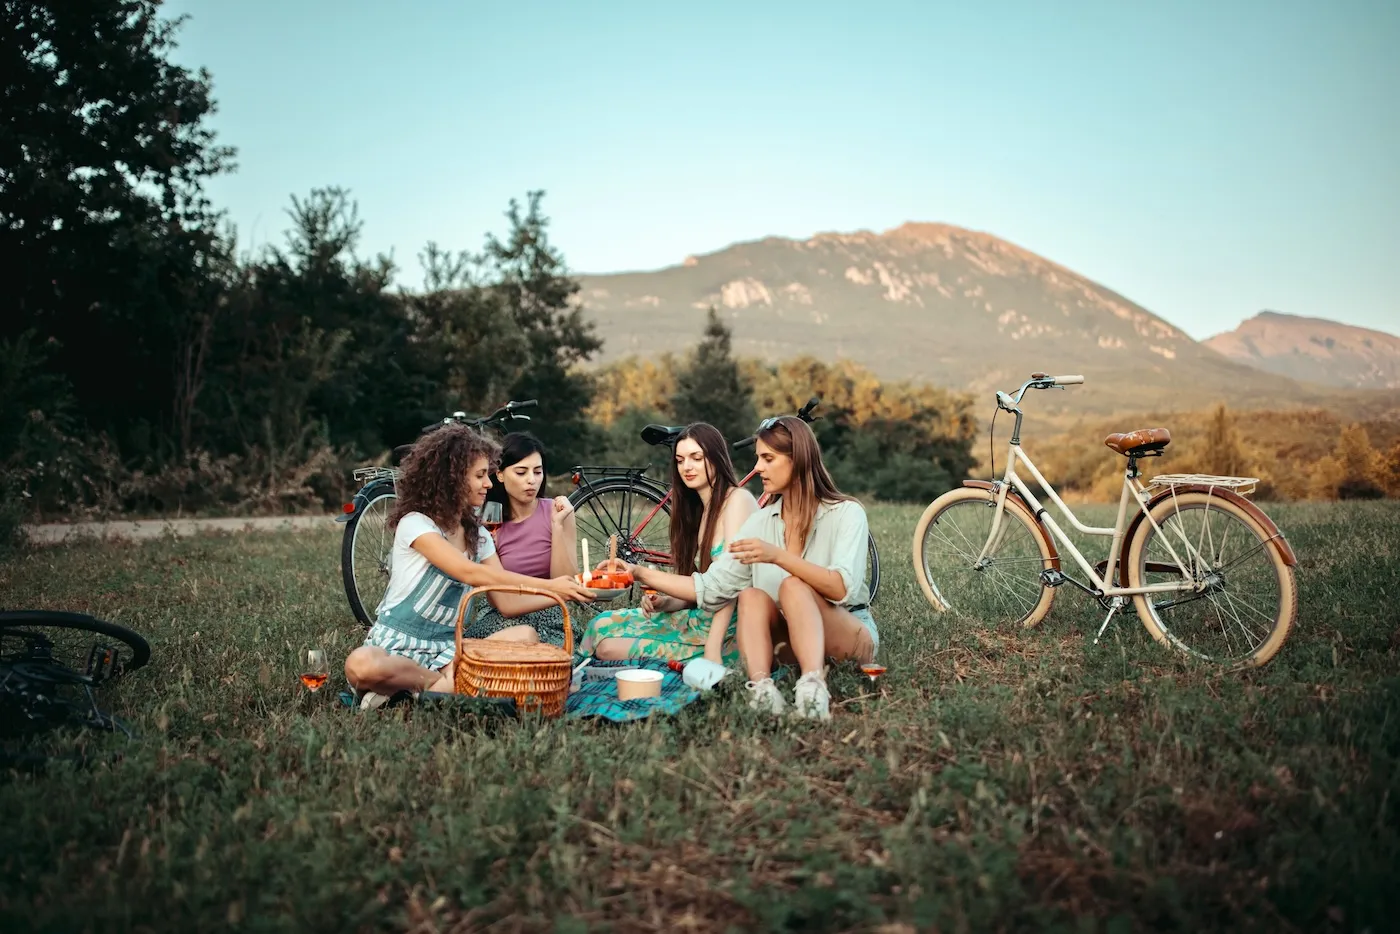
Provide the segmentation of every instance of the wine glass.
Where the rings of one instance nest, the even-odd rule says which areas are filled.
[[[329,672],[325,652],[319,648],[302,649],[300,655],[302,672],[299,676],[301,682],[308,690],[314,693],[328,681]]]
[[[886,667],[873,660],[860,665],[861,671],[870,678],[873,689],[877,679],[887,671]]]
[[[495,501],[488,501],[482,506],[481,517],[483,526],[494,536],[495,533],[503,523],[503,504]]]

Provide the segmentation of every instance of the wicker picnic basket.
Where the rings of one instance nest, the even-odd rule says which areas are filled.
[[[538,711],[550,718],[562,716],[572,674],[573,637],[568,608],[562,599],[548,591],[512,586],[495,585],[471,589],[462,597],[456,620],[454,684],[455,693],[472,696],[515,698],[519,712]],[[563,649],[547,644],[526,644],[497,640],[463,639],[464,621],[474,598],[496,590],[552,597],[563,610],[564,645]]]

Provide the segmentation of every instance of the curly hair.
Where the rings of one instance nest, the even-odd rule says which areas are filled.
[[[453,424],[437,429],[419,438],[402,461],[401,472],[396,482],[397,499],[388,519],[388,528],[393,533],[402,517],[411,512],[419,512],[427,516],[445,532],[461,524],[469,554],[475,559],[480,525],[478,517],[467,501],[467,475],[470,468],[484,457],[492,470],[501,452],[496,441],[467,426]]]

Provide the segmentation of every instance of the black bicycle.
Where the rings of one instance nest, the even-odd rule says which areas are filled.
[[[393,537],[386,526],[396,495],[396,481],[400,472],[396,467],[367,466],[356,469],[351,476],[363,484],[335,521],[346,525],[342,539],[341,565],[344,589],[352,612],[365,628],[372,626],[375,612],[386,591],[390,577]],[[489,416],[470,416],[463,412],[457,412],[423,428],[422,435],[451,424],[464,424],[479,430],[497,428],[517,420],[530,421],[530,416],[519,414],[521,410],[537,407],[537,400],[510,401]],[[412,445],[400,445],[394,449],[395,457],[402,456]]]
[[[672,491],[666,484],[646,475],[651,465],[637,467],[582,465],[573,468],[571,478],[577,490],[570,496],[580,537],[604,543],[615,534],[618,540],[618,556],[627,562],[667,567],[671,565],[669,521]],[[648,445],[673,449],[684,427],[649,424],[639,434]],[[870,603],[874,603],[880,582],[880,562],[874,536],[869,534],[866,577]],[[809,424],[822,418],[812,414],[821,401],[814,396],[795,415]],[[734,442],[734,449],[749,448],[756,442],[756,435]],[[754,468],[739,483],[744,487],[757,475]],[[764,494],[759,497],[759,505],[764,506],[769,498]]]
[[[7,741],[23,740],[62,726],[79,726],[135,737],[129,726],[98,707],[95,690],[149,662],[151,649],[144,637],[123,626],[78,613],[32,610],[0,612],[0,737]],[[48,760],[46,755],[7,747],[0,750],[0,766],[37,766]]]

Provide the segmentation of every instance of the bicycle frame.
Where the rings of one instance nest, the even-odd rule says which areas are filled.
[[[1170,582],[1135,588],[1114,585],[1120,548],[1130,515],[1128,509],[1130,499],[1137,503],[1133,515],[1141,511],[1160,533],[1160,528],[1147,510],[1150,495],[1137,479],[1138,471],[1131,464],[1124,472],[1124,481],[1114,527],[1097,527],[1084,524],[1063,501],[1020,446],[1019,429],[1008,447],[1007,467],[1002,480],[996,486],[996,509],[988,539],[978,556],[978,563],[985,561],[989,552],[997,542],[1007,497],[1011,489],[1015,489],[1038,519],[1072,558],[1092,583],[1096,597],[1120,597],[1153,592],[1176,592],[1200,589],[1201,585],[1164,534],[1163,541],[1184,578],[1180,583]],[[1111,538],[1109,557],[1104,566],[1104,575],[1100,576],[1016,471],[1017,464],[1024,464],[1027,471],[1068,522],[1082,534]]]

